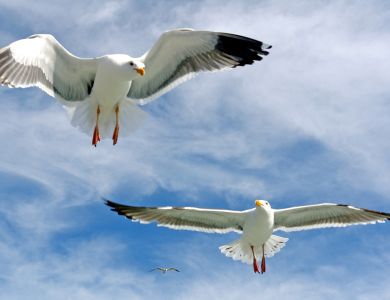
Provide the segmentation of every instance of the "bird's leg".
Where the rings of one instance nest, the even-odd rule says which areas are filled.
[[[96,123],[93,135],[92,141],[92,145],[96,147],[97,144],[100,140],[99,127],[98,127],[100,111],[100,106],[98,105],[96,113]]]
[[[254,251],[254,247],[252,245],[250,246],[252,251],[253,257],[253,268],[255,273],[260,273],[259,270],[258,264],[256,259]]]
[[[113,139],[113,145],[115,145],[117,143],[119,134],[119,105],[117,105],[115,109],[116,121],[112,139]]]
[[[262,246],[262,253],[263,251],[262,255],[261,270],[261,272],[262,274],[266,272],[266,264],[265,260],[264,247],[264,243]]]

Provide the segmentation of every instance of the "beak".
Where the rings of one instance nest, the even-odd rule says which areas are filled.
[[[256,206],[263,206],[263,204],[260,200],[256,200],[255,202]]]
[[[138,73],[142,76],[146,73],[145,72],[144,68],[137,68],[136,71]]]

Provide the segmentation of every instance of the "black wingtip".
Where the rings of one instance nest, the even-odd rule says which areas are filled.
[[[133,220],[133,217],[130,215],[128,213],[129,208],[135,208],[133,207],[117,203],[108,199],[102,197],[102,199],[104,202],[104,204],[110,207],[112,212],[113,211],[116,212],[118,215],[123,216],[131,220]]]
[[[384,217],[384,219],[389,220],[390,220],[390,213],[388,213],[380,211],[372,210],[364,208],[357,208],[359,209],[367,212],[376,214],[380,215]],[[350,207],[354,207],[346,204],[345,204],[336,204],[337,206]]]
[[[118,206],[119,204],[112,201],[103,197],[101,198],[105,205],[106,205],[113,208]]]
[[[218,33],[218,41],[215,48],[231,59],[235,60],[237,62],[237,66],[243,66],[249,64],[253,64],[254,61],[260,61],[263,57],[270,53],[265,49],[270,49],[273,47],[260,41],[243,36],[226,33]]]
[[[382,216],[387,220],[390,220],[390,213],[382,212],[383,211],[379,211],[367,209],[362,208],[364,209],[361,210],[365,210],[364,211],[372,213],[381,215]]]
[[[123,208],[123,205],[120,204],[112,201],[108,199],[104,198],[102,198],[105,204],[106,205],[110,207],[111,207],[111,211],[115,211],[116,212],[120,215],[123,215],[122,211],[121,213],[121,208]]]

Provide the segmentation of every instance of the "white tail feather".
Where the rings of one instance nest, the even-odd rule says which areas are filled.
[[[92,135],[96,122],[97,103],[90,98],[88,99],[68,105],[64,105],[64,107],[68,113],[72,125],[88,135]],[[125,99],[119,103],[119,136],[124,137],[135,131],[140,126],[147,115],[137,104]],[[115,127],[115,112],[114,108],[108,109],[103,106],[100,110],[101,112],[99,116],[99,130],[101,138],[111,138]]]
[[[249,244],[241,239],[239,239],[227,245],[220,246],[221,253],[225,254],[227,257],[231,257],[234,260],[239,260],[245,263],[250,264],[253,262],[253,258],[252,251]],[[280,251],[285,245],[289,238],[279,237],[281,236],[272,235],[267,241],[264,246],[264,253],[266,257],[272,257],[276,253]],[[262,257],[262,246],[255,246],[254,250],[256,257]]]

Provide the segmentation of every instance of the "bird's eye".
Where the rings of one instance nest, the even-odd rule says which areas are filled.
[[[130,65],[131,66],[135,65],[134,64],[131,60]]]

